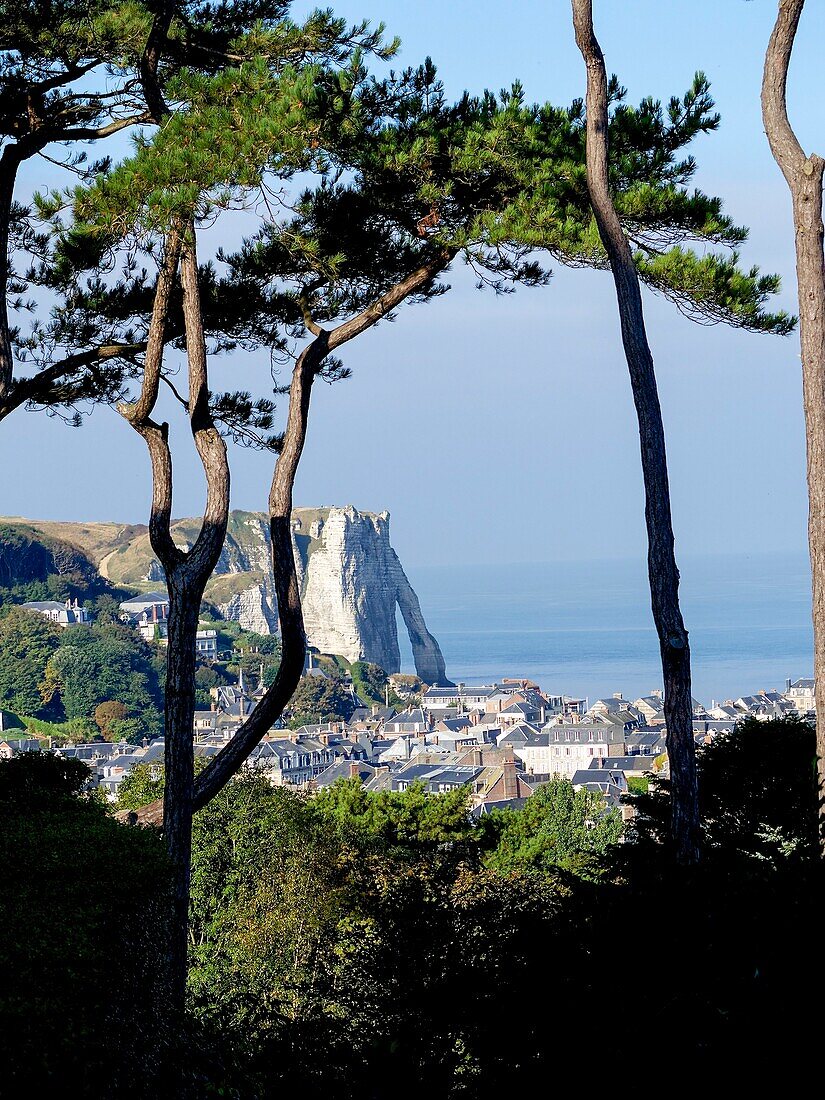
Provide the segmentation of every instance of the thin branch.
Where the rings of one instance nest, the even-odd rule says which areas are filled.
[[[25,403],[30,402],[45,404],[52,396],[52,387],[58,382],[84,368],[116,358],[131,358],[146,350],[146,343],[104,345],[67,357],[40,371],[32,377],[17,380],[0,407],[0,420]]]
[[[417,269],[371,304],[357,316],[331,330],[328,339],[327,352],[332,351],[370,328],[393,310],[406,298],[422,289],[448,267],[456,255],[458,250],[445,248],[432,259]]]
[[[187,413],[189,413],[189,402],[180,393],[172,382],[167,373],[163,372],[160,377],[161,381],[169,388],[173,395]]]

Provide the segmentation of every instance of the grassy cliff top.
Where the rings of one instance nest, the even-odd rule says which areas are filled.
[[[157,588],[159,581],[145,580],[154,558],[146,525],[108,522],[79,522],[25,519],[21,517],[0,517],[0,524],[69,544],[80,550],[111,583],[141,588]],[[309,534],[315,521],[326,522],[332,506],[319,507],[301,507],[293,509],[293,518],[300,521],[301,553],[305,563],[314,548]],[[242,546],[246,544],[249,526],[256,526],[255,521],[266,521],[266,513],[234,510],[230,513],[227,536]],[[200,527],[200,519],[184,518],[173,522],[173,536],[179,545],[192,544],[197,537]],[[228,578],[220,578],[227,592],[240,591],[240,579],[230,582]],[[244,588],[249,586],[251,574],[244,573]],[[378,513],[362,512],[366,517],[375,518]]]

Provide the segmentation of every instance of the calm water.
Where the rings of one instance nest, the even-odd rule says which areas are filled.
[[[549,691],[594,698],[620,690],[633,699],[661,684],[657,641],[651,622],[644,561],[610,561],[499,566],[421,567],[408,570],[429,627],[441,645],[450,679],[474,683],[520,675],[533,678]],[[812,648],[808,562],[799,555],[689,557],[681,562],[683,611],[691,635],[694,695],[704,702],[782,686],[786,678],[812,675]],[[402,659],[405,670],[412,670],[411,654],[401,625]]]

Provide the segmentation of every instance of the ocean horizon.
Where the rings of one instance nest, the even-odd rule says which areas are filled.
[[[619,692],[632,699],[661,687],[662,678],[657,639],[652,620],[644,559],[569,562],[420,566],[407,569],[429,628],[441,646],[450,680],[477,684],[514,676],[532,678],[549,692],[593,699]],[[810,565],[805,554],[770,554],[685,556],[680,562],[682,609],[690,636],[694,696],[705,704],[767,689],[783,689],[786,679],[812,675],[813,645],[810,611]],[[413,671],[412,657],[405,630],[400,631],[403,671]]]

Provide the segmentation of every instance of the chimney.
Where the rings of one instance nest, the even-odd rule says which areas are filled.
[[[505,799],[516,798],[518,794],[518,780],[516,772],[515,759],[507,759],[502,762],[503,795]]]
[[[360,779],[360,764],[356,761],[349,761],[349,778],[355,778]]]
[[[543,727],[546,722],[546,710],[544,705],[542,705],[540,711],[540,723]]]
[[[786,693],[789,693],[791,688],[791,678],[786,678]]]

